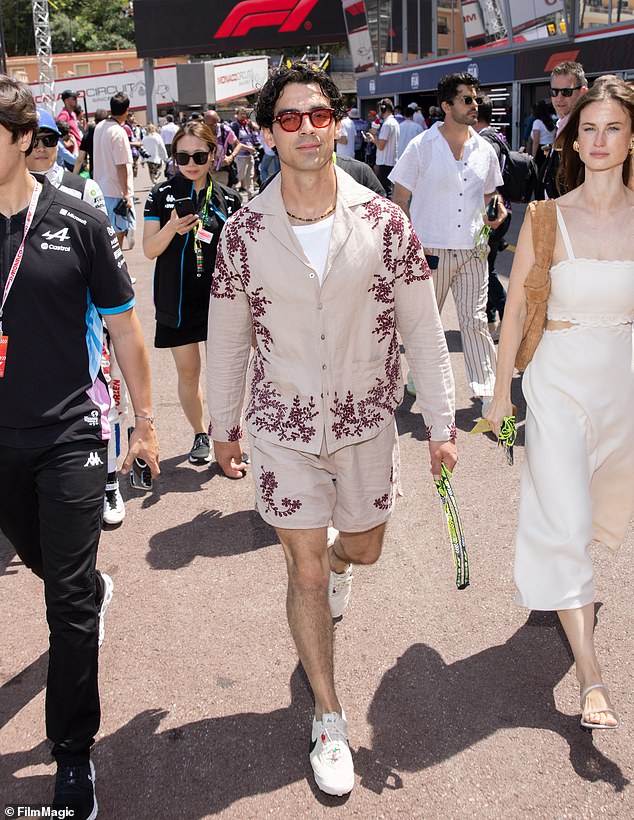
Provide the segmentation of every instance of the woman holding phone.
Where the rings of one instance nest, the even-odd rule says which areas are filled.
[[[215,134],[202,122],[191,122],[182,127],[175,135],[172,144],[172,154],[178,170],[174,177],[155,186],[150,193],[145,206],[143,248],[147,258],[156,260],[153,291],[156,314],[155,347],[171,349],[177,371],[179,400],[194,433],[194,442],[188,457],[191,463],[202,464],[210,462],[210,447],[203,416],[203,397],[200,384],[201,358],[200,342],[206,342],[209,297],[219,235],[228,217],[240,208],[241,200],[236,192],[210,179],[217,147]]]

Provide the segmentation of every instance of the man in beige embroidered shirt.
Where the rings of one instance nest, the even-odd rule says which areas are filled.
[[[350,792],[355,781],[345,718],[334,684],[332,618],[342,614],[350,594],[351,564],[371,564],[378,559],[398,480],[398,444],[393,416],[404,395],[397,332],[404,338],[428,432],[432,473],[439,475],[443,461],[451,471],[456,462],[453,378],[430,275],[419,241],[400,208],[361,186],[332,163],[332,151],[345,110],[341,94],[327,75],[299,62],[272,75],[261,91],[255,111],[267,144],[278,149],[282,171],[263,192],[228,221],[220,240],[210,303],[208,347],[208,401],[216,458],[227,476],[241,475],[241,418],[252,335],[256,346],[250,365],[250,395],[244,416],[249,434],[258,511],[276,530],[286,557],[289,577],[287,607],[290,628],[316,700],[310,757],[318,787],[331,795]]]

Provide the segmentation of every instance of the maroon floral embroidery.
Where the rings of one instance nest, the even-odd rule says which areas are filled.
[[[272,512],[279,517],[287,517],[297,512],[302,507],[302,502],[298,499],[291,499],[287,497],[282,498],[280,502],[281,508],[277,504],[274,499],[274,494],[279,485],[274,473],[261,467],[261,473],[259,481],[262,498],[266,506],[266,512]]]
[[[225,234],[225,243],[228,253],[232,254],[235,269],[237,270],[244,290],[248,285],[251,275],[249,264],[247,238],[253,243],[257,242],[257,234],[264,229],[261,224],[264,215],[252,212],[248,207],[243,207],[233,216],[227,222],[224,230]]]
[[[252,421],[256,430],[275,433],[279,442],[287,441],[291,442],[300,441],[307,444],[311,442],[316,434],[316,428],[310,423],[318,414],[313,396],[303,403],[299,396],[294,396],[290,406],[283,402],[280,393],[270,381],[265,381],[263,362],[260,352],[256,351],[254,358],[250,400],[245,419]]]
[[[388,510],[390,509],[393,499],[394,487],[394,472],[392,467],[390,474],[390,490],[382,496],[374,500],[374,505],[377,509]]]
[[[448,427],[449,431],[450,439],[455,441],[457,437],[457,429],[455,423],[453,423]]]
[[[265,350],[270,353],[272,342],[272,336],[268,328],[259,321],[266,313],[266,306],[271,304],[271,301],[263,295],[263,288],[261,286],[248,295],[253,322],[253,330],[256,336]]]
[[[376,321],[376,325],[372,332],[373,335],[379,335],[378,343],[382,342],[391,335],[394,335],[395,331],[394,308],[392,307],[378,314]]]
[[[433,425],[430,425],[426,426],[426,437],[428,441],[430,441],[432,436],[432,433]]]
[[[236,292],[244,290],[238,277],[234,276],[225,258],[222,247],[222,242],[218,247],[214,272],[212,277],[211,296],[216,299],[227,298],[233,300],[236,298]]]
[[[242,428],[238,425],[226,431],[228,442],[238,441],[242,438],[243,434]]]
[[[401,378],[398,342],[395,333],[386,354],[385,367],[385,379],[375,378],[375,384],[368,392],[365,398],[355,402],[352,392],[348,391],[344,400],[335,393],[330,411],[334,418],[332,429],[336,439],[359,436],[363,431],[381,426],[387,417],[393,415],[399,402],[398,397]]]

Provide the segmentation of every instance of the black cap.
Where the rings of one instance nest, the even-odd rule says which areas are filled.
[[[73,98],[77,99],[77,93],[71,90],[67,89],[67,90],[63,91],[61,95],[62,102],[63,101],[64,101],[68,98]]]

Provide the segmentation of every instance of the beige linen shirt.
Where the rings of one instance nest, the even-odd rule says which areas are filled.
[[[404,340],[429,438],[440,441],[455,437],[453,375],[430,275],[420,244],[401,208],[363,187],[337,167],[337,203],[323,286],[295,237],[282,200],[280,175],[258,196],[229,219],[221,234],[211,292],[208,340],[207,389],[211,436],[218,441],[236,441],[241,435],[241,418],[252,335],[256,344],[249,368],[250,395],[245,414],[246,426],[254,436],[297,450],[319,454],[324,437],[329,454],[347,445],[371,439],[391,423],[404,394],[397,330]]]

